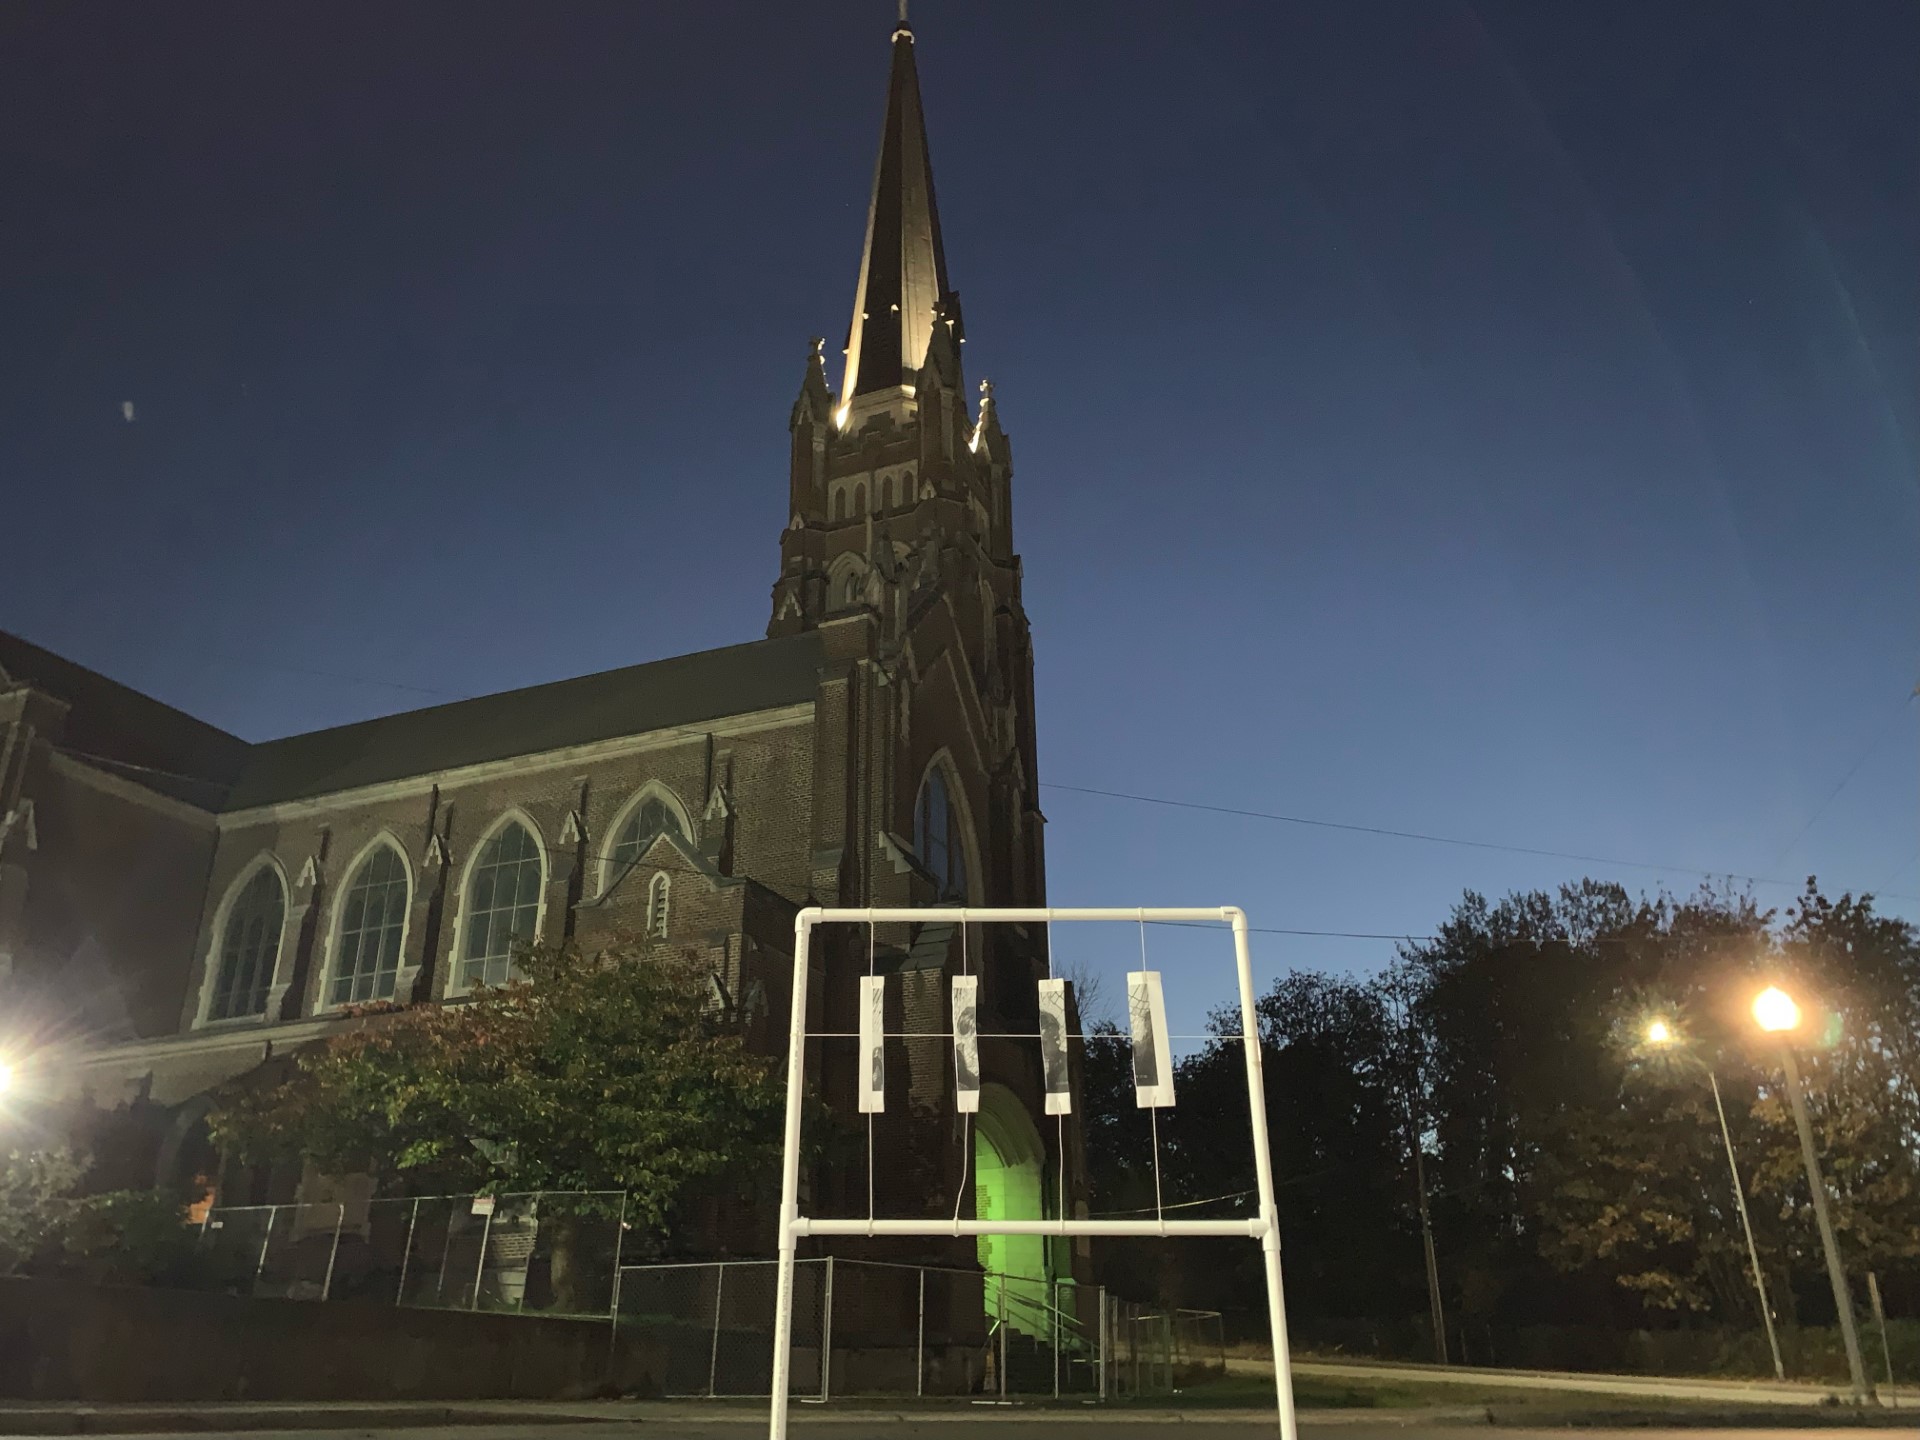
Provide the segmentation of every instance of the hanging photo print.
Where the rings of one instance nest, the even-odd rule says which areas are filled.
[[[885,1087],[884,1076],[884,1027],[885,993],[883,976],[863,976],[861,980],[859,1006],[859,1066],[860,1076],[859,1113],[878,1113],[884,1110]]]
[[[1174,1089],[1170,1047],[1168,1041],[1161,973],[1156,971],[1128,972],[1127,985],[1136,1102],[1139,1108],[1168,1108],[1174,1106]]]
[[[978,1113],[980,1098],[980,1073],[977,1016],[978,976],[962,975],[951,978],[952,1029],[955,1058],[955,1086],[956,1108],[959,1113]]]
[[[1039,982],[1038,1017],[1045,1092],[1045,1110],[1048,1115],[1064,1115],[1072,1112],[1067,1048],[1068,1030],[1067,1024],[1066,980],[1049,979]]]

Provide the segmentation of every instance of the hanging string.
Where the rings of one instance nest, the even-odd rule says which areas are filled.
[[[962,1112],[963,1128],[963,1140],[960,1159],[960,1175],[956,1188],[953,1220],[957,1228],[972,1157],[971,1132],[971,1113]],[[962,943],[962,976],[969,974],[967,925],[964,919],[960,923]],[[955,1083],[954,1090],[957,1100],[960,1078],[957,1034],[952,1045]]]
[[[1056,1198],[1059,1215],[1055,1217],[1064,1221],[1068,1216],[1068,1201],[1065,1180],[1065,1162],[1064,1115],[1057,1115],[1057,1145],[1058,1175]],[[1045,921],[1045,936],[1049,979],[1055,978],[1052,942],[1051,917]]]
[[[1162,1196],[1160,1156],[1157,1131],[1157,1106],[1149,1106],[1152,1143],[1156,1223],[1164,1224]],[[1145,920],[1142,914],[1139,927],[1141,958],[1141,971],[1146,972],[1148,965]]]
[[[870,1110],[867,1116],[867,1183],[869,1207],[868,1219],[871,1225],[875,1215],[874,1146],[874,1114]],[[869,909],[869,977],[874,976],[876,965],[876,939],[877,925],[872,919]],[[868,1058],[863,1056],[861,1060],[864,1064]],[[884,1051],[884,1034],[881,1043]]]

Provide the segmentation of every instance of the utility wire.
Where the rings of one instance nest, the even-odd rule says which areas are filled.
[[[1876,754],[1887,739],[1894,733],[1916,698],[1920,698],[1920,690],[1914,690],[1904,696],[1885,725],[1875,732],[1854,763],[1815,809],[1804,824],[1770,864],[1769,868],[1777,868],[1805,838],[1836,799],[1845,791],[1868,761]]]
[[[1715,870],[1497,842],[1315,818],[1053,782],[1040,782],[1041,788],[1161,806],[1289,824],[1497,852],[1575,861],[1579,863],[1693,875],[1705,879],[1729,879],[1753,884],[1796,889],[1803,883],[1727,870]],[[1920,901],[1920,896],[1900,895],[1887,897]]]

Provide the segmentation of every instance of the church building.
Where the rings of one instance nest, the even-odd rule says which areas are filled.
[[[179,1184],[203,1168],[208,1093],[259,1065],[376,1018],[358,1012],[381,1003],[450,1003],[510,976],[516,942],[659,945],[703,957],[716,997],[769,1053],[783,1053],[795,913],[800,906],[1044,905],[1044,824],[1037,797],[1033,657],[1014,536],[1011,450],[990,386],[966,383],[963,316],[944,253],[910,29],[894,32],[885,117],[839,386],[815,341],[789,417],[791,459],[764,639],[252,744],[16,637],[0,632],[0,981],[11,1046],[76,1113],[140,1118],[102,1164],[120,1185]],[[954,1115],[947,1043],[891,1041],[885,1128],[929,1162],[880,1201],[888,1213],[1052,1214],[1081,1203],[1072,1130],[1043,1115],[1037,1045],[983,1039],[984,1095],[975,1126]],[[891,975],[889,1031],[945,1031],[949,975],[981,974],[982,1036],[1032,1034],[1047,941],[1036,929],[884,926],[873,948]],[[816,958],[815,1028],[848,1030],[870,938],[847,929]],[[865,1212],[865,1171],[811,1177],[814,1214]],[[853,1111],[852,1056],[825,1045],[809,1064],[828,1103]],[[986,1261],[1021,1274],[1055,1263],[1038,1241],[1013,1240]]]

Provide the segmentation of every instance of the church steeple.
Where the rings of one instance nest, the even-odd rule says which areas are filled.
[[[958,298],[949,290],[914,53],[915,44],[902,4],[902,17],[892,36],[892,66],[880,149],[875,171],[860,271],[848,340],[841,397],[844,405],[856,396],[916,383],[939,314],[959,329]]]

